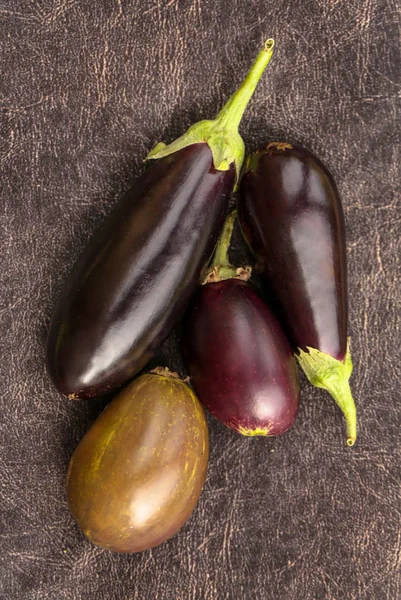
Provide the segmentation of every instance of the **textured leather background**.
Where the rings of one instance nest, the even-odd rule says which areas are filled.
[[[400,4],[398,0],[23,0],[0,0],[1,137],[0,362],[1,381],[0,530],[0,599],[7,600],[395,600],[401,598],[400,296],[399,277],[401,228],[400,213]],[[45,372],[44,344],[51,311],[62,282],[92,231],[143,167],[141,161],[157,140],[171,141],[196,120],[213,116],[241,79],[266,36],[276,38],[276,52],[241,127],[249,151],[275,138],[305,144],[325,161],[336,178],[344,203],[348,239],[350,323],[355,368],[352,383],[359,410],[359,439],[354,449],[346,448],[342,416],[325,393],[303,384],[302,407],[295,427],[279,439],[242,439],[210,419],[211,457],[207,483],[194,515],[179,533],[163,546],[139,555],[117,555],[92,546],[77,529],[65,502],[64,487],[68,460],[78,441],[107,401],[70,402],[57,395]],[[157,360],[183,372],[173,336]],[[247,256],[238,236],[234,257]]]

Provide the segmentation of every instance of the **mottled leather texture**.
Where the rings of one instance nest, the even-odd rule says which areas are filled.
[[[395,600],[401,599],[400,297],[399,274],[401,229],[400,212],[400,2],[393,0],[0,0],[1,91],[0,306],[1,387],[0,524],[0,599],[5,600]],[[70,402],[56,393],[46,373],[44,354],[49,318],[62,284],[92,232],[142,170],[144,157],[158,140],[171,141],[197,120],[212,117],[238,84],[264,40],[271,35],[276,39],[276,52],[240,127],[249,152],[275,139],[303,144],[321,157],[335,176],[345,207],[349,272],[350,330],[355,369],[351,380],[359,412],[359,436],[355,448],[346,447],[343,417],[325,392],[311,388],[302,376],[302,406],[294,429],[277,439],[244,439],[209,418],[211,441],[210,466],[206,484],[195,512],[179,533],[159,548],[136,555],[118,555],[94,546],[80,533],[67,508],[64,479],[72,450],[109,399]],[[184,373],[175,333],[153,361]],[[237,230],[231,257],[238,262],[249,259]]]

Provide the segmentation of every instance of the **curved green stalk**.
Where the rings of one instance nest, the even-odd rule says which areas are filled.
[[[245,150],[243,141],[238,132],[239,125],[246,107],[255,90],[256,86],[273,54],[274,40],[268,39],[242,83],[235,93],[231,96],[223,108],[215,119],[201,121],[191,126],[186,133],[170,144],[158,143],[148,155],[146,159],[159,159],[190,145],[198,143],[207,143],[212,151],[214,167],[218,170],[229,170],[232,163],[235,163],[236,175],[238,179],[243,163]]]
[[[214,252],[210,265],[207,270],[208,274],[201,284],[211,283],[234,278],[246,281],[250,278],[252,270],[250,266],[236,268],[230,264],[228,256],[228,251],[230,244],[235,221],[237,217],[237,212],[235,209],[227,218],[225,222]]]
[[[306,352],[300,349],[297,358],[310,383],[316,387],[327,390],[331,395],[343,413],[346,420],[347,432],[347,444],[352,447],[356,441],[357,433],[357,424],[356,409],[349,384],[349,379],[353,368],[349,344],[348,340],[347,352],[344,362],[340,361],[325,353],[321,352],[317,349],[308,347]]]
[[[224,224],[223,229],[218,240],[214,254],[211,263],[211,268],[218,265],[224,267],[231,267],[228,256],[228,251],[231,241],[232,234],[236,218],[237,218],[237,212],[235,209],[227,218]]]

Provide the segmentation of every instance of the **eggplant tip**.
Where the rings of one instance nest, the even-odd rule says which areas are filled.
[[[268,38],[270,39],[267,39],[264,46],[265,50],[266,51],[268,52],[272,50],[275,44],[274,39],[272,38]]]
[[[264,436],[269,436],[271,427],[251,428],[247,428],[243,426],[239,425],[236,429],[236,431],[242,435],[247,437]]]

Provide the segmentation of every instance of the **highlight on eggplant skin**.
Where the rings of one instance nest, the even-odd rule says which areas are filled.
[[[182,316],[216,242],[228,205],[229,198],[242,166],[244,155],[244,143],[238,131],[241,118],[263,72],[272,57],[274,42],[268,39],[239,88],[229,99],[215,119],[196,123],[182,136],[168,145],[159,142],[146,158],[156,162],[139,178],[133,189],[128,192],[89,243],[62,290],[51,321],[47,346],[47,364],[50,375],[57,389],[69,398],[87,398],[105,393],[121,386],[145,365]]]
[[[256,257],[259,268],[278,307],[278,314],[297,354],[298,359],[310,382],[329,391],[344,414],[347,424],[347,444],[353,445],[356,438],[356,411],[348,381],[353,368],[347,338],[348,303],[347,292],[347,274],[344,218],[340,197],[332,175],[319,159],[306,149],[283,142],[272,142],[264,149],[255,153],[247,159],[239,187],[238,208],[239,219],[244,236]]]

